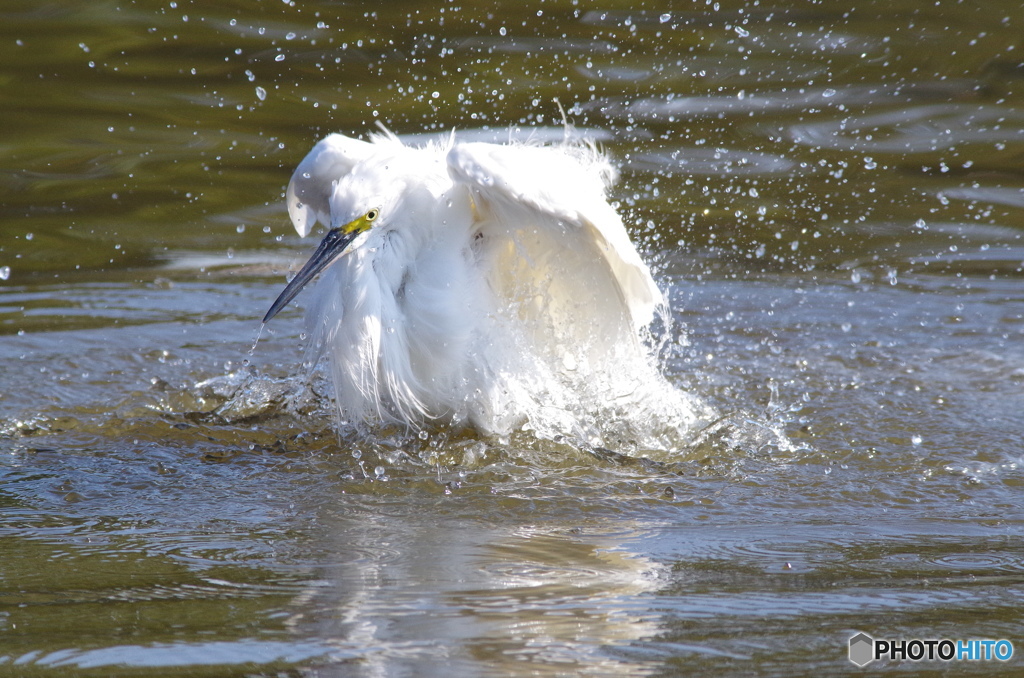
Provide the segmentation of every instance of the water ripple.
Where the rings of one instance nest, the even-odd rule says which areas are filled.
[[[629,83],[644,82],[666,87],[674,84],[686,87],[695,84],[744,86],[764,88],[767,83],[805,82],[828,74],[828,69],[824,65],[807,61],[791,60],[781,62],[777,59],[760,58],[748,56],[700,55],[668,65],[663,59],[644,60],[640,58],[630,59],[628,63],[619,63],[617,58],[588,58],[587,62],[576,67],[577,73],[591,80],[610,83]]]
[[[844,87],[797,88],[762,92],[739,91],[731,94],[690,96],[671,93],[663,96],[639,98],[626,97],[605,99],[583,106],[584,110],[597,110],[610,118],[646,120],[677,120],[728,115],[761,114],[824,108],[841,110],[854,106],[866,106],[973,97],[981,85],[971,80],[947,80],[949,81],[896,84],[851,85]],[[789,134],[798,143],[848,149],[848,144],[832,141],[833,146],[825,142],[850,126],[849,118],[840,120],[792,126]],[[881,125],[906,120],[903,110],[866,117],[870,124]],[[955,106],[945,104],[921,109],[910,109],[914,122]],[[981,119],[990,118],[991,108],[967,107]],[[946,129],[949,139],[958,138]],[[976,119],[964,116],[969,124]],[[923,111],[916,116],[912,111]]]
[[[967,589],[958,590],[940,589],[901,589],[854,587],[825,592],[798,592],[790,591],[774,592],[744,591],[736,593],[697,593],[675,597],[671,616],[694,619],[716,619],[722,616],[743,617],[764,615],[770,610],[773,617],[804,617],[810,615],[829,616],[871,613],[882,614],[921,609],[969,606],[977,597],[975,592]],[[1014,596],[1019,604],[1019,596]]]
[[[939,195],[958,200],[1003,205],[1024,208],[1024,188],[1014,187],[968,186],[943,189]]]
[[[618,47],[613,43],[602,40],[558,38],[521,37],[511,41],[503,37],[467,37],[453,41],[455,48],[489,53],[540,54],[600,54],[618,52]]]
[[[89,650],[67,649],[45,653],[32,652],[14,659],[14,665],[57,667],[76,667],[82,669],[119,666],[157,668],[164,668],[200,665],[244,665],[278,662],[292,663],[338,653],[335,648],[323,641],[276,641],[253,639],[243,639],[235,641],[210,641],[206,642],[140,645],[117,645]]]
[[[937,104],[914,107],[820,122],[794,125],[789,128],[789,136],[795,142],[806,146],[863,152],[908,153],[928,153],[974,143],[988,143],[1002,145],[1013,143],[1024,143],[1024,111],[996,106],[977,106],[962,104]]]
[[[796,163],[780,155],[742,149],[688,147],[670,151],[641,153],[633,155],[626,161],[625,166],[628,170],[660,173],[677,170],[690,175],[706,175],[710,176],[733,175],[749,176],[756,175],[787,174],[795,167]]]

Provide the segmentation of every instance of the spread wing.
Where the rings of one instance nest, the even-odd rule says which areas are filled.
[[[493,262],[497,285],[513,298],[524,277],[556,303],[546,311],[565,316],[571,322],[618,315],[627,322],[633,333],[650,323],[664,297],[628,236],[620,217],[607,201],[604,190],[614,175],[609,163],[591,147],[579,145],[545,146],[456,143],[447,155],[449,173],[455,183],[467,186],[474,201],[481,236],[499,242],[491,254],[501,260]]]

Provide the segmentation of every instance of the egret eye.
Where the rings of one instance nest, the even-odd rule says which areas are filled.
[[[373,222],[379,215],[379,209],[375,208],[366,213],[365,218],[367,222]]]

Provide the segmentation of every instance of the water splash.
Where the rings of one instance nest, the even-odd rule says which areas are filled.
[[[262,336],[263,332],[266,327],[266,322],[262,322],[259,328],[256,336],[251,347],[250,348],[247,353],[250,357],[254,357],[256,349]]]

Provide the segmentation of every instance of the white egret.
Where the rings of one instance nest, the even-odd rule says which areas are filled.
[[[486,434],[504,434],[523,424],[546,436],[566,434],[602,442],[612,422],[627,423],[632,433],[687,429],[701,413],[699,404],[664,382],[644,341],[644,332],[666,301],[604,192],[615,176],[610,163],[592,145],[577,141],[550,145],[461,142],[454,136],[410,146],[388,132],[363,141],[333,133],[318,143],[296,169],[286,192],[289,215],[300,236],[306,236],[318,220],[329,229],[324,240],[264,316],[267,323],[319,274],[307,321],[314,360],[326,352],[330,361],[337,403],[342,419],[356,425],[390,421],[418,429],[436,421],[472,426]]]

